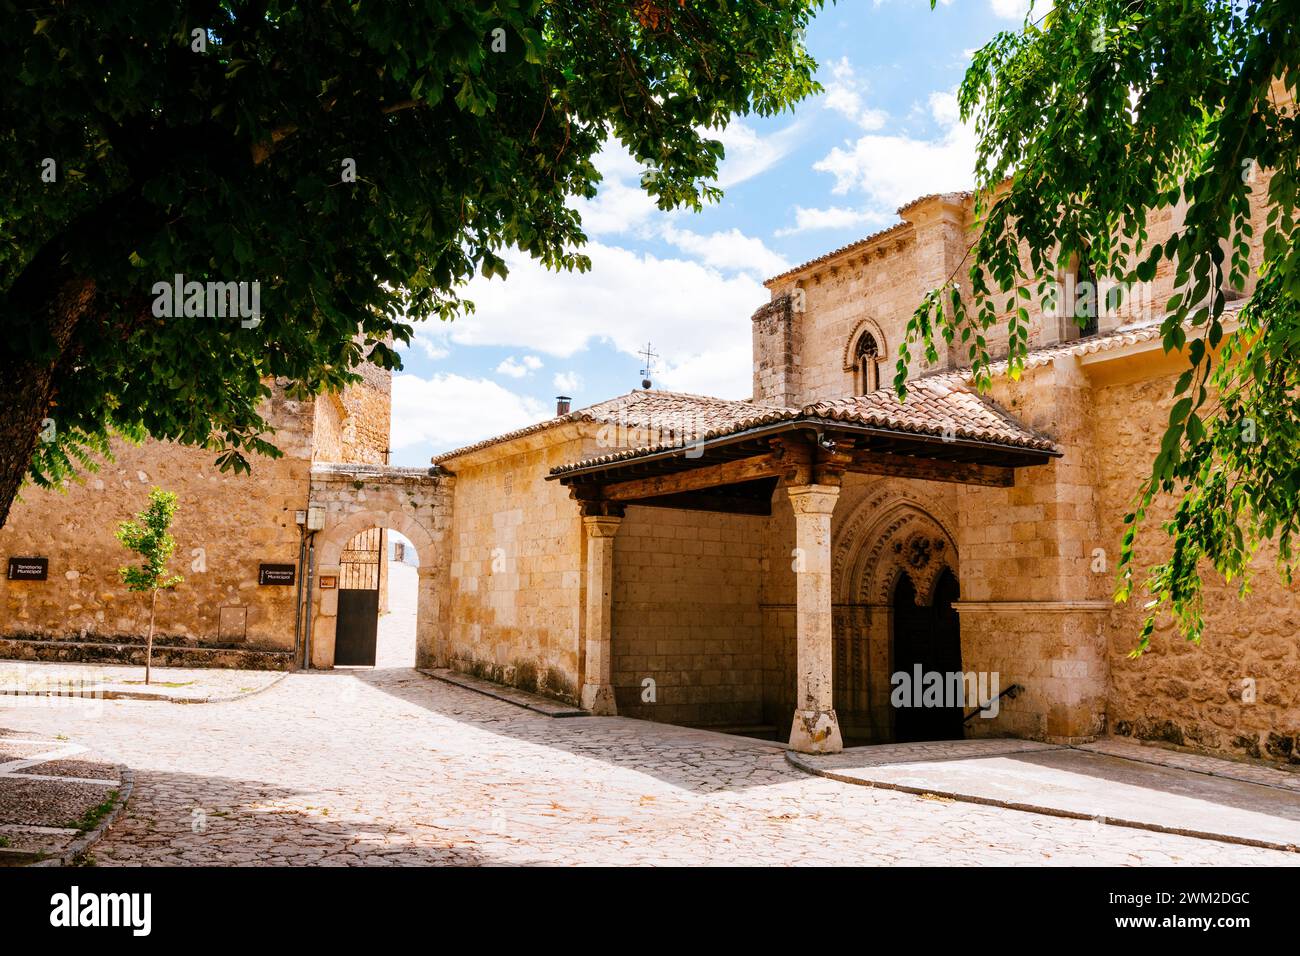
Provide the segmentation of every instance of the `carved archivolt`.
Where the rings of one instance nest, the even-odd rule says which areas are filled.
[[[890,603],[900,575],[907,574],[916,590],[919,604],[929,604],[940,573],[947,567],[960,581],[956,543],[947,529],[955,526],[954,518],[935,502],[923,501],[902,482],[887,480],[872,486],[869,494],[837,531],[833,543],[833,579],[836,589],[836,600],[843,603],[884,605]]]
[[[857,356],[856,346],[864,334],[871,334],[878,348],[878,354],[882,360],[886,360],[890,354],[888,350],[886,339],[879,325],[873,319],[867,318],[859,322],[846,342],[843,357],[843,369],[850,372],[856,368]]]

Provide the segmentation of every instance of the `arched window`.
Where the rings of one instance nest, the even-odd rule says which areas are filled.
[[[861,395],[869,394],[879,388],[879,371],[880,351],[876,340],[872,334],[864,331],[858,339],[854,354],[854,363],[857,393]]]
[[[1059,321],[1059,337],[1061,341],[1073,341],[1095,335],[1099,331],[1102,300],[1099,283],[1089,261],[1087,248],[1081,253],[1074,253],[1064,273],[1064,282],[1057,287],[1062,296],[1056,310]]]

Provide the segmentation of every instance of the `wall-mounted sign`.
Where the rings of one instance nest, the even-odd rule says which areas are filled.
[[[293,585],[295,581],[295,564],[268,564],[264,563],[259,565],[259,585]]]
[[[319,585],[320,589],[335,589],[337,586],[337,576],[333,575],[322,575],[319,579],[320,584]]]
[[[8,580],[25,580],[42,581],[47,580],[48,572],[48,559],[43,557],[10,557],[8,563]]]

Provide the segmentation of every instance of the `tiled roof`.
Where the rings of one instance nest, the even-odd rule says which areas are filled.
[[[769,285],[813,266],[833,259],[843,254],[865,246],[896,231],[900,231],[911,225],[908,221],[902,221],[800,264],[766,280],[764,284]],[[964,201],[974,194],[968,191],[951,193],[933,193],[916,198],[898,208],[897,213],[900,217],[905,219],[905,213],[918,205],[931,199],[942,198]]]
[[[1024,366],[1026,370],[1037,368],[1049,364],[1056,358],[1068,355],[1080,356],[1105,352],[1146,342],[1159,342],[1162,338],[1162,319],[1152,319],[1125,325],[1109,332],[1080,339],[1027,350]],[[1238,299],[1224,304],[1224,319],[1226,328],[1229,332],[1235,327],[1236,315],[1246,304],[1247,299]],[[970,367],[955,370],[932,373],[930,377],[957,378],[968,383],[972,378]],[[1004,374],[1009,366],[1008,360],[990,362],[989,371],[992,376]],[[1189,330],[1189,338],[1200,335],[1203,329]]]
[[[653,429],[678,435],[685,433],[693,440],[704,434],[729,432],[738,423],[748,421],[773,409],[751,403],[661,390],[635,390],[623,395],[435,456],[432,460],[435,464],[566,423],[581,422],[618,425],[630,429]]]
[[[910,388],[907,403],[900,403],[891,388],[881,388],[869,395],[814,403],[801,407],[765,407],[746,402],[723,402],[691,396],[673,395],[676,400],[705,401],[732,407],[709,412],[712,425],[696,432],[685,426],[665,440],[551,468],[552,476],[668,451],[783,421],[809,421],[836,422],[911,434],[959,439],[1055,453],[1057,447],[1048,439],[1027,428],[991,402],[975,394],[961,382],[935,377],[916,380]]]
[[[846,253],[868,245],[895,232],[901,231],[910,228],[911,224],[907,222],[900,222],[869,235],[800,264],[767,279],[764,284],[769,286],[774,283],[800,272],[810,267],[830,260]]]
[[[915,379],[909,384],[907,401],[900,403],[892,387],[881,388],[867,395],[813,403],[802,408],[802,416],[877,427],[894,431],[956,438],[1047,451],[1057,450],[1051,440],[1032,431],[994,403],[971,390],[961,383],[937,377]]]

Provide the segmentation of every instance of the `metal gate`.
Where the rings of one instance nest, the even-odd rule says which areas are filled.
[[[341,554],[335,651],[335,665],[374,666],[376,659],[377,630],[383,533],[381,528],[373,528],[356,535]]]

